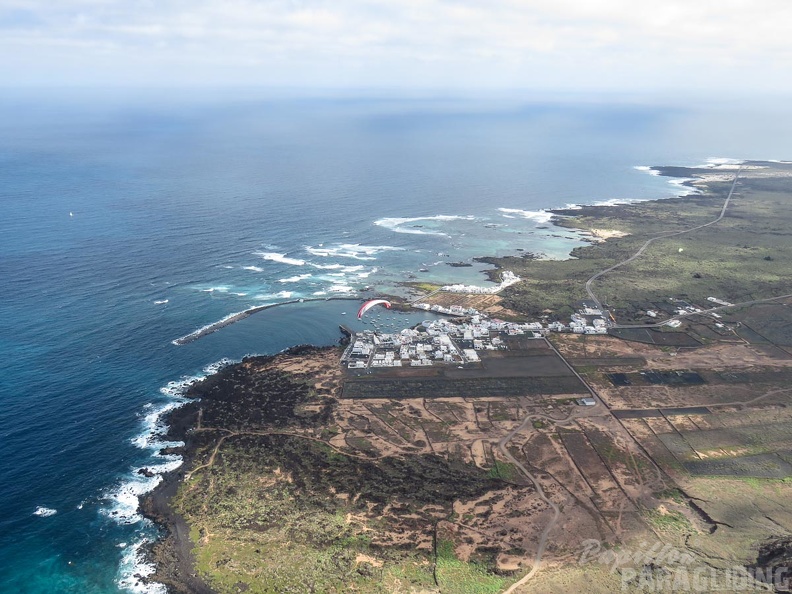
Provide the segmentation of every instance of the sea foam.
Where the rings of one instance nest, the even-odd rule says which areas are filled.
[[[292,283],[307,279],[313,276],[309,273],[307,274],[297,275],[290,277],[279,279],[278,282],[283,283]]]
[[[146,560],[145,548],[151,541],[147,539],[142,539],[127,547],[125,545],[120,565],[116,584],[120,589],[135,594],[167,594],[167,589],[165,585],[149,581],[145,579],[155,573],[155,565]]]
[[[553,216],[553,214],[544,209],[532,211],[510,208],[498,208],[499,212],[506,213],[502,216],[513,215],[517,215],[524,218],[536,221],[538,223],[542,224],[550,222]]]
[[[658,176],[661,174],[658,170],[653,168],[649,166],[634,166],[634,169],[643,172],[647,173],[654,176]]]
[[[267,252],[254,252],[254,255],[258,256],[265,260],[277,262],[291,265],[300,266],[305,265],[305,260],[295,258],[287,257],[285,253]]]
[[[387,217],[376,220],[374,224],[388,229],[397,233],[423,235],[435,235],[447,237],[450,235],[441,231],[431,230],[413,227],[403,227],[405,225],[422,221],[442,221],[465,220],[473,220],[476,218],[471,215],[434,215],[436,216],[414,217]]]
[[[139,513],[139,497],[153,490],[163,479],[162,475],[177,469],[183,461],[181,456],[170,454],[164,455],[159,453],[163,448],[184,446],[183,442],[165,440],[168,429],[165,419],[168,413],[190,401],[183,395],[191,385],[219,371],[234,361],[225,358],[203,367],[202,373],[172,381],[160,388],[160,393],[169,398],[166,402],[158,404],[150,403],[144,407],[141,421],[142,431],[130,441],[138,448],[148,451],[151,463],[132,468],[130,474],[118,485],[105,493],[104,499],[110,504],[100,509],[100,513],[120,524],[150,523]],[[163,594],[168,591],[163,584],[141,580],[155,573],[155,566],[146,560],[144,547],[152,541],[145,535],[129,546],[124,546],[124,552],[119,567],[116,583],[120,589],[134,593]],[[138,472],[144,468],[154,476],[147,477]]]
[[[305,247],[306,252],[312,255],[322,257],[331,257],[348,258],[360,260],[374,260],[376,255],[382,252],[391,251],[402,251],[404,248],[384,245],[372,246],[357,244],[339,244],[329,247],[319,246],[315,247],[309,246]]]

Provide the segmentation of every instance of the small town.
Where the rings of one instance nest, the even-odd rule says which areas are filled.
[[[414,367],[455,364],[475,363],[481,361],[476,351],[508,349],[504,337],[521,335],[530,338],[541,338],[550,332],[569,332],[579,334],[607,334],[608,325],[602,311],[597,309],[583,308],[571,316],[571,323],[554,322],[543,324],[539,322],[519,323],[490,318],[486,315],[473,309],[464,309],[459,306],[444,307],[419,303],[413,307],[452,316],[458,316],[458,319],[426,320],[415,328],[402,330],[397,333],[381,333],[369,330],[354,334],[342,357],[342,362],[350,369],[362,369],[410,366]]]
[[[447,319],[425,320],[419,326],[389,333],[371,330],[354,333],[350,331],[351,339],[342,356],[342,362],[348,369],[369,370],[373,368],[426,367],[437,365],[463,365],[481,362],[477,351],[509,349],[505,337],[516,336],[540,339],[552,332],[588,335],[606,335],[610,327],[616,327],[612,312],[585,304],[572,314],[568,323],[560,321],[542,322],[511,322],[491,317],[475,308],[457,304],[442,305],[425,301],[415,301],[410,305],[416,309],[447,316]],[[683,316],[706,311],[684,300],[671,297],[675,315]],[[473,286],[451,285],[442,287],[427,297],[440,293],[472,293]],[[490,293],[495,294],[503,288],[520,280],[515,274],[505,270],[504,281]],[[658,323],[675,329],[681,325],[680,319],[672,318]],[[644,313],[648,319],[655,321],[661,313],[648,308]],[[710,296],[707,300],[719,306],[729,306],[730,302]],[[721,316],[712,311],[711,316],[719,320]],[[725,326],[715,321],[718,327]],[[482,290],[474,294],[483,294]]]

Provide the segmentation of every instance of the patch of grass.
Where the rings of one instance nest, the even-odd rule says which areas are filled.
[[[486,565],[474,562],[466,562],[458,559],[454,551],[454,542],[444,540],[437,543],[437,561],[436,572],[438,584],[441,592],[451,594],[496,594],[503,591],[514,579],[496,575],[489,570]]]
[[[688,519],[682,514],[678,512],[669,510],[664,513],[655,509],[645,511],[645,518],[657,529],[663,531],[669,531],[686,532],[693,531],[693,527]]]
[[[441,285],[431,283],[427,282],[408,282],[403,284],[412,288],[416,289],[430,293],[440,289]]]
[[[513,482],[518,474],[517,470],[513,464],[496,460],[494,466],[488,471],[488,476],[492,478],[501,479],[508,482]]]
[[[656,493],[656,497],[659,499],[671,500],[677,503],[683,503],[685,499],[681,492],[678,488],[668,488],[663,490]]]

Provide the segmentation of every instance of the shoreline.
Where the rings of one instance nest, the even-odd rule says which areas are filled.
[[[162,583],[176,592],[212,593],[212,589],[196,575],[189,527],[184,519],[171,507],[171,501],[195,460],[195,439],[190,434],[199,413],[195,390],[211,378],[218,378],[224,373],[230,373],[246,360],[219,369],[213,374],[193,382],[185,388],[182,397],[189,400],[185,405],[166,412],[162,420],[169,427],[163,437],[170,441],[183,441],[185,445],[177,450],[183,458],[181,466],[176,470],[163,474],[161,483],[152,491],[141,498],[141,513],[160,527],[164,535],[150,546],[147,558],[154,562],[157,571],[143,581]],[[600,216],[605,213],[616,220],[624,216],[624,210],[639,202],[646,207],[690,200],[690,194],[666,198],[639,200],[617,204],[598,204],[562,209],[547,209],[552,215],[551,224],[561,227],[579,229],[581,233],[586,233],[582,228],[563,225],[573,217]],[[361,300],[357,297],[333,297],[317,299],[301,299],[255,307],[238,313],[196,331],[178,340],[193,336],[190,340],[176,344],[186,344],[262,310],[277,306],[307,301],[342,300]],[[615,235],[575,248],[565,262],[579,259],[581,251],[617,241],[624,236]],[[496,266],[491,270],[484,271],[491,281],[504,270],[504,258],[482,257],[475,260]],[[332,349],[337,347],[311,347],[303,345],[287,349],[280,354],[295,354]],[[692,168],[652,167],[659,175],[680,178],[672,172],[683,171],[690,172]],[[700,178],[686,179],[682,184],[697,190],[698,197],[707,194],[695,184],[706,186],[707,181]],[[251,357],[252,360],[273,361],[278,355]],[[507,259],[533,261],[532,253]],[[700,168],[703,173],[717,173],[718,170]],[[559,261],[549,261],[557,265]]]
[[[673,186],[692,188],[691,192],[666,197],[644,199],[640,198],[600,200],[591,204],[569,204],[563,207],[542,208],[534,212],[534,218],[538,217],[539,222],[552,226],[559,230],[574,232],[580,242],[589,244],[607,240],[609,237],[598,237],[580,228],[563,225],[564,219],[571,217],[600,212],[604,208],[616,208],[634,204],[657,202],[679,199],[702,191],[694,185],[695,179],[685,176],[676,175],[670,171],[694,169],[711,169],[726,163],[732,163],[734,159],[710,159],[707,164],[694,167],[666,166],[634,166],[634,169],[651,175],[672,178],[668,181]],[[276,307],[305,302],[311,302],[341,300],[360,300],[364,297],[344,296],[335,297],[308,297],[255,306],[229,314],[221,319],[201,327],[171,341],[174,346],[183,346],[262,311]],[[473,258],[474,262],[487,264],[496,267],[480,271],[486,276],[486,281],[498,284],[500,281],[494,277],[503,270],[494,262],[503,257],[480,256]],[[424,220],[448,220],[473,218],[468,216],[450,215],[436,215],[423,217],[380,219],[374,222],[382,227],[381,221],[399,221],[396,227],[405,222]],[[586,245],[573,248],[563,259],[545,257],[541,254],[530,252],[506,258],[518,257],[543,261],[562,262],[574,258],[574,253]],[[400,230],[396,232],[411,234],[429,234],[446,235],[440,232],[410,231]],[[418,280],[405,280],[397,284],[410,288],[422,282]],[[470,266],[472,264],[447,262],[451,266]],[[519,209],[509,209],[499,208],[500,211],[511,212]],[[436,284],[431,278],[425,283]],[[384,295],[377,292],[376,296]]]
[[[139,582],[147,584],[163,584],[171,592],[182,594],[214,594],[215,592],[196,572],[190,528],[186,521],[172,506],[172,501],[196,459],[197,450],[200,444],[194,429],[200,423],[202,390],[209,383],[219,384],[226,377],[233,374],[239,366],[248,363],[275,363],[280,357],[313,355],[335,350],[337,346],[296,345],[273,355],[256,355],[245,357],[241,361],[228,363],[204,376],[193,380],[186,386],[180,397],[187,401],[182,405],[167,411],[161,419],[167,426],[167,430],[162,437],[167,441],[184,443],[178,447],[167,447],[167,453],[182,456],[182,464],[176,469],[161,475],[162,479],[154,489],[140,497],[140,514],[155,523],[161,533],[157,540],[146,545],[144,554],[147,561],[153,563],[155,572],[146,576],[135,576]]]

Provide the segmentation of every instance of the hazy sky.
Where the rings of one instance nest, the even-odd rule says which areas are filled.
[[[361,87],[572,90],[727,90],[738,86],[759,93],[792,91],[792,0],[777,0],[375,0],[0,0],[0,85],[158,85],[187,84],[357,88]]]

